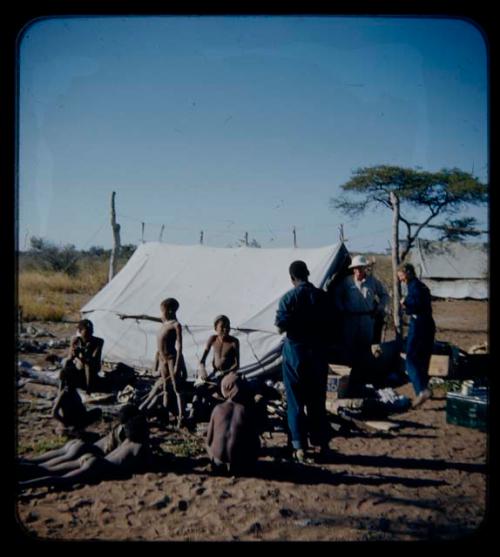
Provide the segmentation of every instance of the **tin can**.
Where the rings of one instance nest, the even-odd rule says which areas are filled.
[[[462,383],[461,390],[462,394],[467,396],[472,394],[474,387],[474,381],[472,380],[467,380]]]

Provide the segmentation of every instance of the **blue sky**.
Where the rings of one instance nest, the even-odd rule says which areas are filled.
[[[457,19],[270,16],[248,17],[113,17],[40,19],[26,29],[19,42],[19,248],[28,248],[30,236],[40,236],[61,245],[71,243],[84,250],[96,244],[108,248],[113,244],[109,213],[111,191],[116,191],[117,214],[123,243],[140,243],[144,221],[144,240],[157,240],[164,224],[163,241],[184,244],[197,243],[202,229],[207,246],[233,246],[247,233],[264,247],[292,246],[294,225],[299,247],[317,247],[336,242],[341,222],[351,251],[383,251],[389,247],[392,214],[382,209],[353,221],[329,208],[329,202],[357,168],[385,163],[431,170],[459,167],[488,182],[487,50],[482,35],[472,23]],[[487,207],[467,212],[487,228]]]

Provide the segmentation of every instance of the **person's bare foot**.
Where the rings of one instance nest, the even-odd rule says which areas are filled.
[[[294,461],[298,462],[299,463],[304,463],[305,461],[305,453],[303,449],[296,449],[294,452],[293,457]]]
[[[432,392],[428,389],[424,389],[416,398],[413,402],[412,407],[416,408],[420,406],[425,402],[432,396]]]

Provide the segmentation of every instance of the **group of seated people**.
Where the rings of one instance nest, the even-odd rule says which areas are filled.
[[[172,409],[172,397],[179,427],[187,421],[208,421],[206,448],[213,471],[237,473],[251,468],[257,460],[260,447],[259,427],[261,423],[256,414],[255,396],[247,381],[236,373],[239,366],[239,340],[230,335],[230,321],[224,314],[216,317],[214,324],[216,333],[209,338],[202,356],[189,416],[185,416],[183,386],[186,378],[185,367],[182,357],[182,329],[174,317],[178,305],[175,300],[169,299],[162,303],[162,327],[158,336],[158,349],[155,360],[155,370],[160,371],[160,376],[144,399],[137,405],[125,405],[120,412],[119,423],[105,436],[94,443],[83,442],[82,434],[89,425],[100,419],[101,409],[87,410],[78,392],[80,388],[89,393],[98,390],[103,340],[94,336],[92,322],[86,319],[79,322],[77,335],[71,341],[68,357],[64,360],[60,376],[60,384],[52,415],[65,429],[65,433],[77,436],[61,448],[32,459],[19,458],[20,487],[65,486],[116,477],[138,470],[146,465],[150,455],[148,418],[159,408],[168,414]],[[213,371],[207,374],[206,359],[213,350]],[[157,320],[148,316],[121,316],[121,318],[146,318]]]

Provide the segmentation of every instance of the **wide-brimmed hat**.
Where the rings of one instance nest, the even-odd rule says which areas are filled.
[[[371,264],[364,255],[357,255],[352,258],[351,265],[350,263],[349,268],[364,267],[370,266]]]

